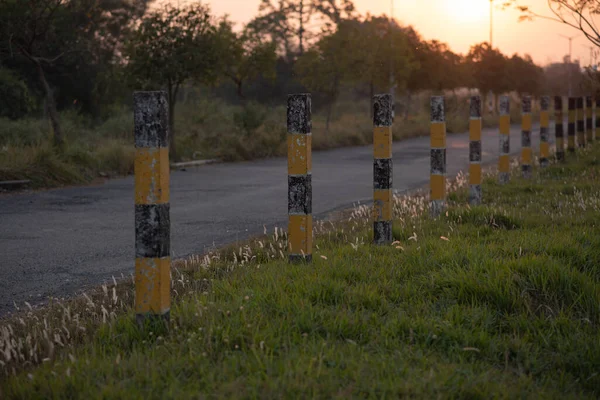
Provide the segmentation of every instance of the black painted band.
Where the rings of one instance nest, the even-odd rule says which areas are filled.
[[[164,204],[135,204],[135,252],[136,258],[155,258],[166,257],[170,255],[170,206],[168,202]]]
[[[312,254],[308,254],[304,255],[300,254],[289,254],[288,258],[290,263],[308,263],[312,262]]]
[[[392,111],[393,107],[392,102],[393,102],[391,94],[383,94],[379,95],[375,95],[373,98],[373,125],[379,127],[383,127],[392,126],[393,120],[393,113]]]
[[[431,168],[431,174],[446,174],[446,149],[431,149],[430,152],[431,164],[430,162]]]
[[[391,243],[393,238],[392,221],[374,221],[374,244],[380,244]]]
[[[168,147],[169,137],[169,118],[167,97],[165,91],[154,91],[150,92],[134,92],[133,96],[134,108],[134,139],[136,148],[149,148]]]
[[[560,137],[561,139],[564,135],[564,131],[563,126],[562,124],[556,124],[555,127],[555,135],[558,139]]]
[[[292,95],[288,95],[287,112],[287,129],[288,133],[299,134],[307,134],[311,132],[311,94],[294,94]]]
[[[312,213],[312,175],[302,175],[298,176],[288,176],[288,214],[305,214],[307,215]]]
[[[391,189],[392,187],[393,163],[392,159],[374,159],[374,189]]]
[[[481,141],[470,141],[469,146],[469,160],[472,162],[480,162],[481,160]]]
[[[529,131],[522,131],[521,142],[522,140],[522,147],[531,147],[531,132]]]

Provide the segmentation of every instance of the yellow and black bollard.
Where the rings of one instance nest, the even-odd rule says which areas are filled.
[[[586,140],[585,133],[584,98],[582,97],[577,97],[577,143],[579,148],[585,147],[586,143],[585,138]]]
[[[373,119],[374,129],[373,133],[374,153],[374,243],[382,245],[392,243],[392,238],[393,203],[392,188],[393,165],[392,160],[392,134],[393,112],[393,102],[391,94],[374,95],[373,102]]]
[[[555,128],[556,148],[555,155],[557,161],[565,161],[564,129],[563,121],[563,105],[561,96],[555,96],[554,100],[555,120]]]
[[[510,176],[509,172],[510,166],[510,155],[509,157],[510,149],[510,101],[509,96],[501,96],[499,100],[499,147],[500,151],[498,168],[499,172],[498,177],[499,184],[505,184],[509,182]]]
[[[532,161],[533,157],[531,145],[532,118],[531,111],[531,96],[523,96],[522,101],[522,131],[521,144],[522,148],[521,155],[521,166],[523,178],[527,179],[531,178],[532,172]]]
[[[600,133],[600,95],[597,95],[595,99],[595,113],[594,117],[595,121],[594,126],[594,136],[595,140],[598,140],[598,136]]]
[[[549,140],[549,124],[550,118],[549,114],[550,102],[550,97],[544,95],[541,99],[540,124],[540,167],[544,168],[549,166],[549,161],[550,151]]]
[[[169,162],[169,117],[166,93],[162,91],[134,92],[134,107],[135,157],[134,167],[135,177],[135,308],[137,323],[143,326],[145,321],[156,318],[168,321],[170,312],[170,216],[169,181],[170,177]]]
[[[569,97],[568,102],[568,140],[567,149],[569,153],[575,153],[575,145],[576,123],[576,98],[572,97]]]
[[[482,141],[481,143],[482,133],[481,104],[481,100],[480,96],[472,96],[470,102],[470,110],[469,133],[470,138],[469,149],[469,182],[470,186],[469,191],[469,205],[479,205],[482,201],[482,170],[481,166],[482,158]]]
[[[430,194],[431,215],[435,217],[439,216],[443,211],[445,207],[445,195],[446,189],[445,185],[446,163],[446,130],[444,106],[444,96],[433,96],[430,103],[431,109],[431,120],[430,135],[431,145]]]
[[[287,137],[288,149],[288,205],[289,223],[288,230],[289,262],[312,262],[312,236],[313,232],[312,207],[312,194],[311,123],[311,94],[296,94],[288,96],[287,113],[287,127],[288,133]]]

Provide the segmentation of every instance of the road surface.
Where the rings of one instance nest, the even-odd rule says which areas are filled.
[[[80,289],[101,283],[113,277],[130,276],[134,267],[134,177],[106,181],[96,186],[62,188],[32,193],[0,195],[0,250],[3,261],[0,267],[0,317],[13,309],[13,301],[20,305],[25,301],[38,302],[50,296],[70,295]],[[287,227],[287,158],[277,158],[242,163],[216,164],[171,173],[171,249],[173,258],[200,253],[210,248],[242,240],[263,231],[263,225]],[[369,202],[372,197],[372,146],[362,146],[313,153],[313,214],[317,216],[352,205],[356,201]],[[402,191],[425,185],[429,182],[429,137],[418,137],[393,144],[393,191]],[[468,134],[452,134],[447,139],[447,173],[451,176],[468,167]],[[497,160],[499,149],[498,132],[494,129],[485,129],[482,138],[484,163]],[[520,127],[514,124],[511,131],[512,155],[520,152]],[[536,154],[539,147],[539,129],[535,126],[532,145]]]

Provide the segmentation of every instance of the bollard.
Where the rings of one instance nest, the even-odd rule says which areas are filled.
[[[382,94],[373,97],[373,121],[374,167],[373,171],[374,181],[374,243],[380,245],[388,244],[392,242],[393,207],[392,184],[393,167],[392,158],[392,134],[393,112],[393,100],[391,94]]]
[[[152,92],[135,92],[133,96],[134,107],[135,157],[134,167],[135,179],[135,306],[137,323],[143,328],[145,321],[156,319],[168,321],[170,312],[170,270],[171,262],[170,255],[169,152],[169,127],[167,98],[165,91],[154,91]]]
[[[577,144],[579,148],[585,147],[586,143],[585,142],[585,129],[584,106],[584,97],[577,97]]]
[[[446,163],[446,131],[444,107],[444,96],[433,96],[430,103],[431,109],[431,125],[430,130],[431,150],[430,155],[431,159],[430,184],[430,192],[431,214],[434,217],[440,216],[445,206],[445,194],[446,190],[445,185]]]
[[[541,99],[540,124],[540,165],[543,169],[549,165],[549,157],[550,153],[549,146],[549,119],[550,98],[547,96],[543,96]]]
[[[531,96],[523,96],[522,101],[522,139],[521,144],[522,148],[521,157],[521,166],[523,178],[527,179],[531,178],[532,170],[532,160],[531,137],[532,124],[531,105]]]
[[[500,155],[499,158],[499,169],[498,180],[500,184],[505,184],[509,182],[510,176],[509,172],[510,166],[510,155],[509,157],[510,149],[510,101],[509,96],[501,96],[499,100],[499,139],[500,147],[499,151]]]
[[[586,99],[586,106],[585,104],[586,110],[586,142],[591,144],[594,139],[593,116],[592,96],[587,96]]]
[[[312,262],[312,190],[311,127],[311,94],[296,94],[288,96],[287,113],[287,127],[288,133],[287,137],[288,151],[288,209],[289,219],[288,232],[289,262]]]
[[[596,97],[595,102],[595,116],[594,114],[595,121],[594,136],[595,140],[597,140],[600,129],[600,95],[599,93]]]
[[[568,140],[567,149],[569,153],[575,153],[575,133],[576,125],[575,127],[576,121],[576,98],[572,97],[569,97],[568,102]]]
[[[472,96],[470,103],[469,140],[470,138],[469,149],[469,182],[470,186],[469,199],[469,205],[479,205],[482,201],[482,190],[481,186],[482,180],[482,170],[481,166],[482,156],[482,141],[481,143],[482,133],[481,104],[481,100],[480,96]]]
[[[561,96],[555,96],[554,100],[555,118],[555,128],[556,148],[555,155],[557,161],[565,161],[564,131],[563,122],[563,105]]]

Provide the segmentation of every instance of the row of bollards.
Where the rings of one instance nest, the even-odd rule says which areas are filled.
[[[168,107],[166,93],[162,91],[134,93],[135,168],[135,309],[137,322],[142,325],[149,320],[169,321],[170,309],[170,253],[169,158],[168,154],[169,134]],[[287,112],[288,181],[288,230],[289,262],[312,262],[313,221],[312,217],[311,94],[288,95]],[[392,242],[393,201],[392,188],[393,165],[392,150],[393,100],[389,93],[373,97],[373,231],[375,244],[384,245]],[[446,130],[444,96],[433,96],[431,100],[430,149],[430,207],[432,216],[437,217],[444,211],[446,198]],[[482,201],[482,104],[479,95],[470,98],[469,127],[469,205],[479,205]],[[600,109],[596,108],[596,121],[594,126],[592,98],[568,98],[567,150],[574,153],[576,144],[581,147],[594,140],[600,128]],[[510,123],[509,96],[501,96],[499,103],[499,141],[498,180],[501,184],[509,183]],[[524,178],[530,178],[533,170],[533,153],[531,142],[533,122],[530,97],[524,96],[521,103],[521,170]],[[548,167],[550,158],[549,133],[550,97],[541,97],[540,118],[540,167]],[[558,96],[554,98],[556,147],[555,156],[558,162],[565,160],[562,98]],[[600,107],[600,97],[595,100],[595,107]]]

